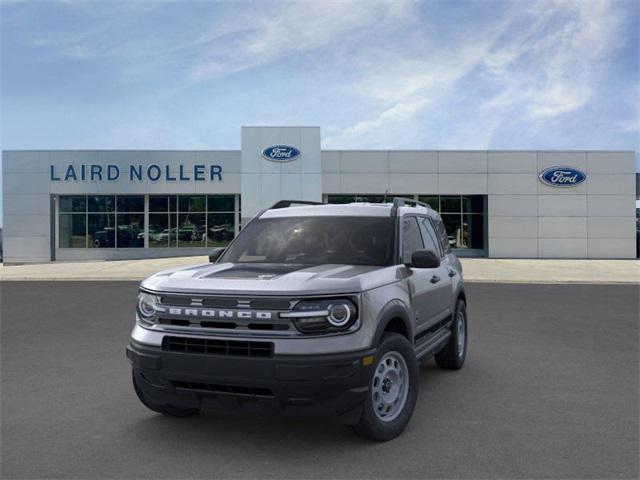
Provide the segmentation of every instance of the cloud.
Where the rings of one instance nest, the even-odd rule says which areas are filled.
[[[389,129],[409,124],[428,107],[432,115],[447,115],[440,108],[457,104],[457,98],[464,97],[466,88],[473,91],[473,103],[457,106],[470,112],[467,121],[474,122],[477,129],[488,129],[477,137],[490,141],[492,131],[499,127],[501,122],[512,121],[514,115],[535,120],[555,117],[574,111],[588,104],[598,87],[607,57],[619,42],[618,32],[624,20],[624,11],[619,4],[604,1],[576,2],[555,2],[513,3],[491,22],[483,24],[472,23],[460,30],[450,43],[438,42],[426,32],[412,41],[428,47],[420,49],[403,44],[404,55],[399,54],[386,70],[369,69],[354,90],[381,105],[370,112],[371,118],[363,118],[327,139],[326,144],[333,147],[367,142]]]

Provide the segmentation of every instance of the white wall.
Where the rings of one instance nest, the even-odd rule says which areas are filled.
[[[322,178],[320,144],[320,127],[242,127],[242,140],[241,161],[242,183],[241,195],[242,209],[242,223],[244,224],[260,211],[283,199],[296,200],[322,201]],[[288,145],[301,150],[301,157],[291,162],[275,162],[265,159],[262,155],[263,149],[276,145]]]
[[[4,261],[8,263],[27,263],[48,262],[51,257],[51,220],[50,207],[52,194],[109,194],[198,193],[240,193],[240,151],[75,151],[66,151],[3,151],[3,249]],[[222,169],[222,181],[217,180],[193,181],[169,181],[164,178],[153,182],[147,179],[130,181],[128,171],[130,164],[147,166],[153,164],[161,166],[169,165],[174,176],[181,163],[187,172],[192,172],[194,165],[220,165]],[[73,165],[79,173],[81,164],[118,165],[122,173],[118,180],[51,181],[50,166],[54,166],[56,175],[63,173],[69,164]],[[57,259],[68,260],[129,258],[151,255],[149,251],[125,249],[105,249],[93,250],[59,249],[56,253]],[[173,255],[186,254],[183,250],[174,250]]]
[[[635,258],[635,152],[539,151],[368,151],[322,151],[323,181],[323,194],[377,193],[410,194],[488,194],[488,246],[490,258]],[[587,181],[574,188],[556,188],[540,183],[538,173],[550,166],[570,166],[586,173]]]
[[[242,151],[8,151],[3,153],[4,253],[6,262],[44,262],[50,260],[50,194],[213,193],[241,193],[243,224],[260,210],[282,199],[322,200],[322,194],[356,193],[429,194],[479,194],[488,196],[488,256],[499,258],[635,258],[635,169],[634,152],[562,151],[321,151],[319,127],[243,127],[242,132]],[[129,182],[125,174],[118,181],[50,182],[49,164],[61,171],[68,164],[84,164],[117,164],[125,171],[129,164],[185,165],[188,170],[197,164],[220,164],[223,169],[223,181],[187,182],[155,181]],[[538,173],[549,166],[569,166],[586,172],[586,182],[574,188],[553,188],[539,182]],[[278,144],[291,145],[301,150],[303,156],[290,163],[273,163],[260,156],[263,148]],[[147,256],[154,252],[123,252],[59,252],[60,259],[79,259],[97,255],[103,258]],[[171,256],[173,250],[157,254]]]

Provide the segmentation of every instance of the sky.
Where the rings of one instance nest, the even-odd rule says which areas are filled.
[[[640,150],[640,70],[639,1],[392,1],[243,2],[239,1],[38,1],[0,0],[1,52],[1,149],[239,149],[241,125],[320,125],[323,149],[611,149]]]

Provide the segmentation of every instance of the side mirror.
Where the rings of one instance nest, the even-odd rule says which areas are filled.
[[[212,250],[209,255],[209,262],[211,263],[215,263],[224,252],[227,249],[223,247],[217,247]]]
[[[408,267],[419,268],[436,268],[440,266],[441,262],[440,257],[436,253],[431,250],[421,249],[422,250],[417,250],[412,253],[411,263]]]

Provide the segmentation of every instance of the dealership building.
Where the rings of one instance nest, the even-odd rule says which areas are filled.
[[[229,242],[254,215],[281,200],[301,200],[333,203],[380,202],[397,195],[423,201],[439,211],[447,228],[450,244],[459,255],[501,258],[636,258],[636,192],[635,153],[631,151],[501,151],[371,150],[322,150],[320,127],[242,127],[240,150],[40,150],[3,152],[3,246],[5,263],[122,259],[198,255]]]

